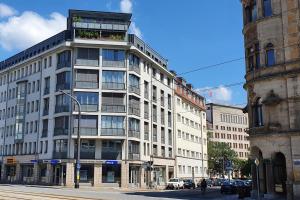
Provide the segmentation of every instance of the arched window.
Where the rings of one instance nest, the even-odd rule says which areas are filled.
[[[263,0],[263,11],[264,17],[268,17],[272,15],[273,14],[272,11],[272,0]]]
[[[253,111],[253,123],[254,127],[259,127],[264,125],[263,122],[263,116],[262,107],[261,98],[258,98],[255,104],[252,109]]]
[[[255,21],[257,18],[257,5],[256,0],[255,0],[250,4],[245,6],[245,24]]]
[[[269,66],[267,67],[275,65],[275,52],[273,44],[269,43],[266,47],[266,66]]]

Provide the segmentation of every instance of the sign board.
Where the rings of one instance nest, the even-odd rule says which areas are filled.
[[[114,160],[109,160],[105,161],[105,164],[110,165],[117,165],[118,163],[118,161]]]
[[[62,161],[53,159],[49,162],[53,165],[57,165],[55,164],[62,163],[60,162]]]
[[[300,165],[300,159],[294,159],[293,162],[294,160],[294,165]]]
[[[31,163],[38,163],[38,160],[30,160]]]
[[[16,160],[15,157],[8,157],[6,161],[7,161],[7,164],[16,164]]]

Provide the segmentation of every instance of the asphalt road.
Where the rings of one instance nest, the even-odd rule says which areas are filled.
[[[220,200],[222,199],[227,200],[231,200],[238,199],[236,195],[222,195],[219,188],[209,188],[204,195],[199,189],[191,190],[185,189],[187,190],[164,191],[144,190],[143,191],[139,190],[127,189],[125,190],[121,189],[101,188],[83,187],[79,189],[68,188],[58,187],[50,187],[22,185],[0,185],[0,200],[10,200],[14,199],[27,200],[52,200],[56,199],[63,200],[126,200],[139,200],[143,199],[147,200],[149,199],[156,200],[154,199],[167,200],[192,200],[207,199]]]

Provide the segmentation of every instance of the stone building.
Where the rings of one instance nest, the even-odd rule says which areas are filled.
[[[127,32],[130,24],[131,14],[73,10],[69,10],[68,29],[5,60],[0,63],[0,134],[1,182],[15,183],[48,184],[74,186],[74,165],[77,152],[78,109],[66,95],[62,94],[61,90],[76,97],[81,106],[80,182],[84,184],[95,186],[130,187],[146,187],[152,181],[159,185],[164,185],[168,178],[174,176],[173,102],[173,81],[174,75],[167,69],[167,61],[143,41],[134,35]],[[151,160],[153,171],[149,171],[145,166]]]
[[[254,191],[259,190],[261,195],[274,197],[278,195],[292,199],[300,199],[300,97],[300,50],[299,46],[300,38],[299,26],[300,22],[300,2],[297,0],[242,0],[244,24],[243,28],[246,64],[246,83],[244,86],[248,93],[248,105],[246,109],[249,115],[249,132],[251,148],[251,158],[259,160],[258,171],[254,165],[252,171]],[[257,181],[257,171],[259,181]]]

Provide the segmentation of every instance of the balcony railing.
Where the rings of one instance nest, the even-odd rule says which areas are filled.
[[[98,130],[97,128],[87,127],[80,127],[80,136],[98,136]],[[73,135],[77,135],[78,131],[78,129],[79,128],[75,127],[73,129]]]
[[[46,95],[50,93],[50,88],[49,87],[45,87],[44,90],[44,95]]]
[[[144,94],[144,98],[149,99],[149,95],[148,91],[145,90]]]
[[[172,126],[172,122],[170,121],[168,121],[168,127],[171,127]]]
[[[70,88],[70,83],[65,83],[61,84],[57,84],[56,87],[56,91],[63,90],[69,90]]]
[[[165,124],[165,120],[162,116],[161,120],[161,124],[164,125]]]
[[[89,89],[97,89],[99,88],[99,84],[98,82],[86,81],[75,81],[75,86],[76,88]]]
[[[48,135],[48,129],[43,129],[42,132],[42,137],[47,137]]]
[[[140,136],[140,131],[136,130],[128,130],[128,136],[131,137],[138,138],[139,140]]]
[[[63,62],[57,63],[57,69],[66,68],[67,66],[67,68],[71,67],[71,62],[69,61],[65,61]]]
[[[81,111],[84,112],[94,112],[98,111],[98,105],[96,104],[81,104]],[[78,107],[76,106],[75,105],[74,111],[78,111]]]
[[[140,74],[140,70],[139,66],[133,65],[129,65],[129,71],[133,71],[139,74]]]
[[[153,122],[157,122],[157,115],[153,115]]]
[[[69,105],[58,105],[56,106],[55,107],[55,113],[67,112],[71,111],[69,109]]]
[[[53,151],[53,158],[58,159],[66,159],[67,157],[67,151],[59,152],[57,152]]]
[[[168,109],[171,110],[171,104],[172,103],[168,102]]]
[[[102,66],[105,67],[109,67],[124,68],[125,66],[125,61],[111,61],[103,60],[102,62]]]
[[[113,149],[109,149],[105,148],[106,149],[102,149],[101,154],[101,159],[104,160],[121,160],[122,155],[122,151],[120,150],[121,151],[117,151]]]
[[[131,105],[130,107],[129,105],[128,112],[131,116],[132,115],[140,116],[140,108],[135,108],[135,107]]]
[[[43,112],[43,116],[45,116],[49,114],[49,109],[44,109]]]
[[[54,136],[68,135],[69,129],[66,128],[56,127],[54,129]]]
[[[140,154],[138,153],[128,153],[128,159],[131,160],[140,160]]]
[[[164,107],[164,97],[162,97],[160,101],[162,107],[163,105]]]
[[[125,129],[123,128],[102,128],[101,131],[101,136],[124,136],[125,134]]]
[[[125,88],[125,83],[111,82],[102,82],[102,89],[111,90],[124,90]]]
[[[169,145],[172,146],[172,139],[169,139],[168,142]]]
[[[80,153],[80,159],[95,159],[95,150],[81,150]],[[78,150],[74,151],[74,158],[78,157],[77,156],[77,151]]]
[[[136,86],[131,86],[130,84],[129,88],[129,92],[136,93],[134,94],[140,95],[140,88]]]
[[[157,102],[157,98],[154,94],[152,97],[152,101],[156,103]]]
[[[144,140],[149,140],[149,132],[150,131],[146,130],[144,132]]]
[[[101,111],[103,112],[110,113],[124,113],[125,111],[125,105],[102,105],[101,107]]]
[[[144,112],[144,117],[145,119],[149,119],[149,112]]]
[[[157,135],[153,135],[153,142],[157,142]]]
[[[161,137],[161,143],[164,144],[165,144],[165,137]]]
[[[97,60],[80,59],[76,59],[76,65],[87,66],[99,66],[99,61]]]

